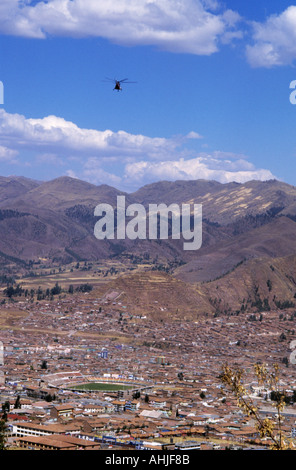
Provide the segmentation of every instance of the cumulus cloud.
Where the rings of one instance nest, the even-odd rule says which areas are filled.
[[[137,183],[138,186],[160,180],[167,180],[171,181],[178,180],[191,180],[198,179],[215,180],[222,183],[235,182],[243,183],[250,180],[259,180],[263,181],[276,178],[269,170],[261,169],[257,169],[249,162],[239,156],[232,155],[232,160],[224,159],[220,160],[215,153],[212,155],[208,154],[204,154],[195,158],[185,160],[181,157],[179,160],[162,162],[152,162],[142,161],[126,165],[124,178],[126,182]]]
[[[105,171],[102,167],[102,162],[96,158],[91,158],[86,161],[82,167],[80,173],[80,177],[94,184],[109,184],[128,192],[135,190],[146,184],[164,180],[168,181],[201,179],[218,181],[222,183],[234,182],[243,183],[252,180],[256,180],[265,181],[277,178],[268,169],[258,169],[250,162],[240,155],[231,154],[230,158],[225,157],[223,152],[213,152],[213,154],[202,154],[196,157],[185,159],[181,157],[175,160],[163,161],[154,161],[142,160],[124,164],[123,170],[118,174]],[[69,170],[67,174],[73,177],[77,177],[73,170]],[[222,155],[220,159],[217,155]]]
[[[87,159],[82,166],[79,173],[79,177],[94,184],[107,184],[112,185],[127,192],[135,190],[146,184],[164,180],[168,181],[201,179],[218,181],[222,183],[234,182],[243,183],[252,180],[257,180],[264,181],[276,178],[268,169],[258,169],[251,163],[239,155],[232,154],[230,158],[223,156],[224,152],[213,152],[213,154],[202,154],[196,157],[186,159],[181,157],[175,160],[159,161],[152,161],[146,160],[136,161],[124,164],[122,171],[116,174],[103,168],[102,161],[94,157]],[[71,169],[66,173],[70,176],[77,177],[76,173]],[[220,159],[217,155],[222,155]]]
[[[163,49],[173,52],[183,52],[201,55],[208,55],[217,51],[219,43],[239,35],[237,28],[240,17],[237,13],[229,9],[222,11],[219,3],[215,0],[154,0],[53,0],[34,2],[27,0],[20,2],[16,0],[3,0],[0,9],[0,33],[35,38],[44,38],[48,35],[80,37],[103,37],[117,44],[134,45],[155,45]]]
[[[252,44],[246,45],[246,57],[252,67],[269,67],[292,64],[296,57],[296,6],[292,5],[280,14],[271,15],[263,22],[250,22],[236,11],[225,8],[225,2],[218,0],[106,0],[0,0],[0,34],[42,39],[52,36],[81,38],[90,37],[104,38],[116,44],[130,46],[146,45],[155,46],[163,50],[176,53],[186,53],[200,55],[210,55],[218,51],[221,45],[232,43],[234,39],[242,39],[246,34],[246,27],[250,24]]]
[[[249,63],[254,67],[272,67],[292,64],[296,58],[296,6],[290,6],[285,11],[278,15],[272,15],[263,23],[253,22],[253,36],[254,44],[247,46],[246,52]]]
[[[222,182],[236,181],[243,182],[252,179],[268,180],[275,177],[267,170],[257,169],[248,160],[246,156],[234,154],[230,152],[217,151],[210,154],[204,152],[196,155],[196,151],[186,148],[187,141],[203,139],[197,131],[190,131],[184,136],[175,136],[171,138],[153,137],[131,134],[124,131],[114,132],[110,130],[82,129],[74,123],[57,116],[48,116],[41,119],[29,119],[19,114],[9,114],[4,109],[0,109],[0,161],[14,163],[18,162],[24,165],[32,164],[33,157],[36,165],[63,167],[68,175],[81,178],[95,184],[106,183],[126,190],[135,189],[146,183],[160,180],[193,179],[212,179]]]
[[[0,145],[0,161],[2,162],[17,163],[18,159],[17,161],[18,152],[16,151]]]
[[[64,154],[65,156],[81,154],[88,155],[97,155],[100,157],[117,157],[139,158],[143,157],[151,159],[166,159],[170,158],[177,148],[184,140],[174,139],[169,139],[158,137],[153,138],[142,135],[131,134],[121,130],[117,132],[109,130],[100,131],[95,129],[86,129],[80,128],[74,123],[53,115],[38,119],[27,118],[19,114],[9,114],[4,109],[0,109],[0,143],[7,144],[15,150],[26,149],[32,149],[47,154]],[[193,133],[196,139],[197,133]]]
[[[103,169],[100,160],[93,158],[89,158],[83,166],[83,178],[89,182],[95,184],[107,184],[112,186],[116,186],[116,187],[121,185],[122,180],[121,176],[110,172]],[[68,176],[71,176],[71,172],[72,171],[68,172]]]

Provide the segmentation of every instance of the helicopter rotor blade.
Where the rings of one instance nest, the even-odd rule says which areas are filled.
[[[105,79],[101,81],[106,82],[106,81],[110,82],[110,81],[115,83],[117,81],[114,79],[112,79],[108,77],[105,77]]]
[[[123,82],[126,83],[138,83],[136,82],[127,80],[129,79],[127,78],[123,79],[118,81],[121,83]]]
[[[138,82],[132,81],[126,81],[129,79],[123,79],[125,80],[120,80],[119,83],[136,83]]]
[[[120,87],[121,83],[127,84],[125,83],[138,83],[135,81],[129,81],[128,78],[126,78],[119,80],[113,79],[109,77],[105,77],[105,79],[100,81],[103,82],[113,82],[117,88],[119,85]]]

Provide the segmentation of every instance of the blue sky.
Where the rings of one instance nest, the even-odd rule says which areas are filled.
[[[0,105],[0,176],[21,175],[40,180],[47,180],[65,175],[81,178],[95,184],[104,183],[131,192],[148,183],[163,180],[213,179],[222,182],[277,178],[296,186],[296,106],[290,102],[290,83],[296,79],[296,5],[290,1],[216,0],[66,0],[31,1],[2,0],[0,7],[0,80],[4,86],[4,103]],[[113,91],[113,84],[104,81],[105,77],[121,79],[126,78],[137,83],[124,84],[121,92]]]

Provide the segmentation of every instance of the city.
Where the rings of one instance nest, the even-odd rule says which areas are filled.
[[[1,340],[3,344],[3,364],[1,368],[1,403],[7,407],[7,446],[13,448],[64,450],[62,449],[99,449],[170,450],[183,449],[218,450],[228,448],[271,448],[271,439],[260,439],[254,419],[244,415],[237,405],[235,398],[226,392],[219,377],[224,363],[244,370],[247,388],[263,416],[274,418],[275,412],[269,391],[257,385],[253,372],[253,365],[257,363],[280,364],[280,387],[291,399],[283,413],[285,424],[283,431],[288,439],[294,438],[296,413],[293,399],[296,388],[296,369],[289,359],[291,352],[290,345],[294,337],[294,310],[290,309],[256,314],[201,316],[195,322],[184,318],[167,319],[162,313],[167,309],[167,304],[156,301],[140,314],[123,292],[109,290],[108,280],[99,287],[83,293],[64,289],[50,300],[19,297],[5,298],[4,293],[1,308]],[[159,281],[163,280],[164,274],[156,272]],[[98,298],[98,292],[105,293]]]

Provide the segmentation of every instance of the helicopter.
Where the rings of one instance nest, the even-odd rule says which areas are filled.
[[[137,83],[135,82],[128,81],[128,78],[122,79],[123,80],[112,79],[107,77],[105,81],[110,81],[114,82],[115,86],[114,86],[113,90],[122,91],[121,83]]]

